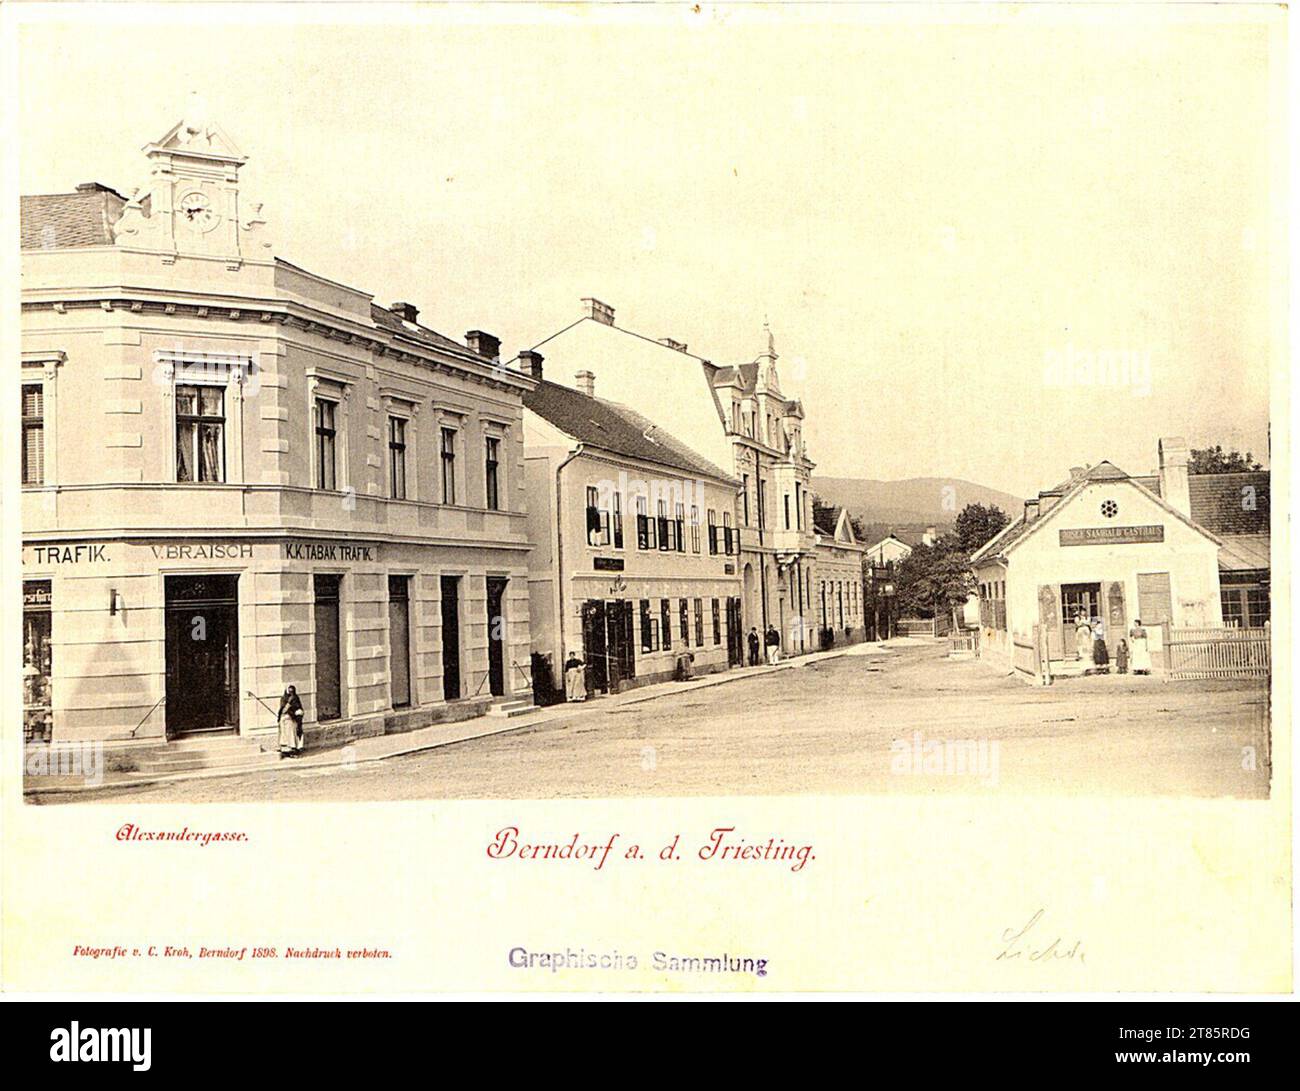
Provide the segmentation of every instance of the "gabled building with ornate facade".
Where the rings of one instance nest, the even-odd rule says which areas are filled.
[[[247,199],[239,176],[246,159],[219,125],[189,118],[146,147],[150,180],[129,197],[98,183],[22,200],[23,551],[25,712],[29,739],[160,743],[188,734],[272,735],[280,697],[291,684],[303,700],[308,741],[333,741],[468,716],[530,691],[522,398],[534,381],[501,366],[495,338],[474,330],[463,344],[427,328],[411,303],[377,306],[370,295],[275,257],[260,206]]]
[[[589,297],[580,319],[533,346],[546,354],[548,379],[567,384],[579,382],[580,373],[591,373],[605,396],[632,406],[714,464],[726,470],[739,484],[735,501],[725,520],[738,542],[733,572],[741,578],[741,620],[744,630],[777,628],[786,655],[812,650],[816,642],[813,589],[814,534],[810,477],[815,464],[809,459],[803,435],[804,410],[800,401],[783,393],[772,332],[765,330],[761,352],[751,361],[725,367],[690,352],[687,345],[671,338],[654,339],[616,325],[614,307]]]

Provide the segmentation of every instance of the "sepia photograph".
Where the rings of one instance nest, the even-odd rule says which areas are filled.
[[[957,842],[889,881],[919,892],[936,870],[968,883],[982,866],[1029,892],[984,920],[980,967],[946,971],[891,950],[892,976],[837,978],[828,966],[783,978],[781,988],[1289,990],[1289,945],[1192,962],[1073,931],[1061,889],[1108,923],[1181,913],[1177,944],[1258,909],[1261,934],[1290,936],[1289,229],[1286,7],[1262,4],[323,4],[6,5],[10,403],[5,491],[7,799],[19,869],[60,844],[105,854],[84,911],[94,914],[119,873],[135,900],[213,860],[285,891],[318,865],[365,889],[369,854],[418,851],[408,907],[456,896],[439,885],[449,860],[474,854],[455,887],[474,904],[509,869],[511,898],[551,905],[565,874],[640,869],[640,895],[585,895],[606,929],[545,944],[493,934],[491,957],[514,988],[749,989],[783,964],[767,947],[686,932],[642,947],[609,929],[635,896],[667,925],[698,892],[744,904],[771,875],[809,887],[858,870],[837,838],[983,831],[976,855]],[[209,873],[200,929],[177,949],[328,959],[329,935],[247,936],[217,910],[238,900]],[[24,980],[67,981],[59,960],[112,957],[118,938],[73,927],[66,954],[40,950],[9,897]],[[1158,846],[1192,816],[1171,875],[1111,856],[1124,814]],[[405,917],[398,932],[354,937],[366,960],[429,966]],[[1025,952],[1097,977],[988,978]],[[217,980],[153,974],[146,959],[114,986],[209,991]],[[325,820],[396,830],[392,847],[311,828]],[[440,857],[421,833],[429,817],[457,848]],[[936,891],[931,912],[957,912],[958,885]],[[1229,868],[1215,837],[1252,846]],[[109,988],[102,961],[70,980]],[[870,915],[874,889],[833,911]]]

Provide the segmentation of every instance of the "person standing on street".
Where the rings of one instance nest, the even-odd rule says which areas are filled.
[[[775,626],[769,624],[765,636],[765,642],[768,665],[774,665],[779,662],[780,652],[780,636]]]
[[[277,714],[278,736],[278,747],[281,757],[295,756],[301,753],[303,746],[303,726],[304,710],[294,685],[288,685],[283,693]]]
[[[1130,665],[1133,675],[1149,675],[1151,671],[1151,658],[1148,643],[1148,635],[1140,619],[1135,619],[1134,625],[1129,634],[1130,648]]]
[[[587,694],[585,682],[585,667],[581,658],[572,653],[565,662],[564,673],[566,700],[570,702],[580,702],[585,701]]]

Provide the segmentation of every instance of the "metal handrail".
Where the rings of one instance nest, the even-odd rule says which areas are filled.
[[[139,729],[150,717],[153,713],[166,699],[166,693],[164,693],[139,722],[129,733],[129,738],[134,738]]]
[[[246,696],[252,698],[264,707],[275,719],[276,724],[278,725],[279,719],[278,713],[273,710],[255,694],[250,691],[246,691]]]

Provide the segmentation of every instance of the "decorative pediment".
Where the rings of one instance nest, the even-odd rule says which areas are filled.
[[[190,116],[176,123],[162,138],[147,146],[146,151],[163,150],[223,159],[242,164],[246,158],[228,134],[218,123],[199,116]]]

